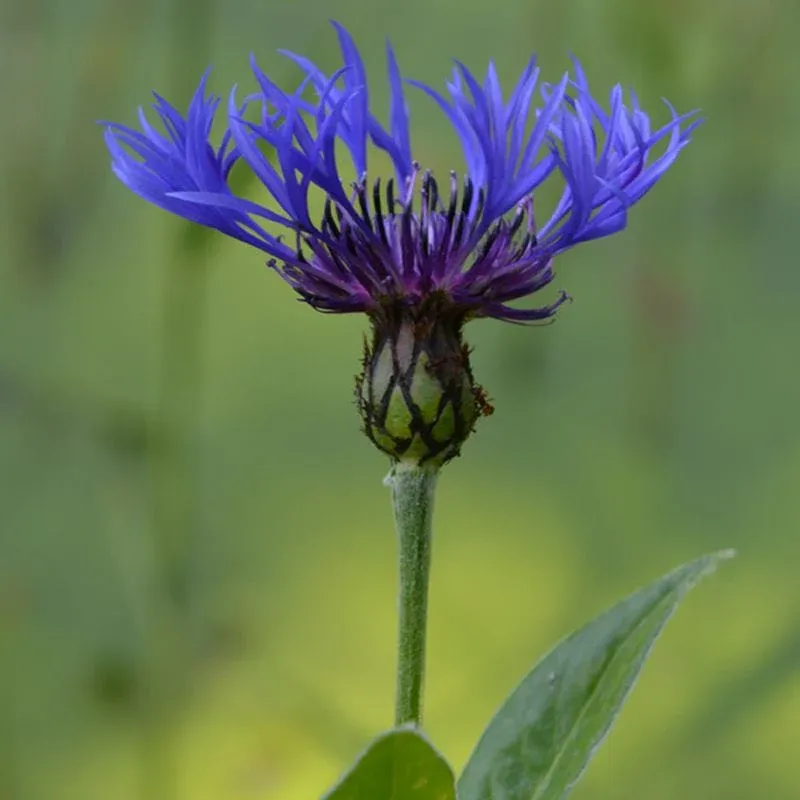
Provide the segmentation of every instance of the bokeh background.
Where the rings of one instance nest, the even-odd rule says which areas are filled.
[[[97,118],[131,123],[154,87],[184,108],[205,65],[213,62],[212,88],[224,94],[235,80],[250,88],[249,51],[278,82],[294,86],[299,74],[275,52],[280,46],[311,55],[328,69],[338,62],[329,16],[347,24],[362,47],[378,109],[385,108],[383,42],[390,34],[405,73],[441,87],[454,56],[481,72],[492,57],[508,86],[534,50],[553,79],[579,54],[597,92],[618,81],[635,88],[658,122],[668,119],[661,95],[683,110],[701,106],[707,120],[671,172],[634,212],[626,233],[561,257],[556,284],[574,297],[554,325],[534,330],[484,321],[469,326],[475,371],[498,407],[440,480],[434,559],[427,728],[435,743],[460,766],[494,708],[545,649],[605,606],[679,563],[707,551],[734,546],[741,555],[691,596],[660,642],[629,704],[574,797],[613,800],[799,798],[800,642],[797,532],[800,507],[797,224],[800,217],[800,82],[796,78],[800,6],[787,0],[496,2],[453,0],[278,2],[246,0],[3,0],[0,46],[2,196],[0,268],[0,799],[5,800],[290,800],[319,797],[374,734],[391,724],[395,625],[395,548],[382,458],[360,435],[351,396],[365,320],[315,314],[263,265],[261,254],[170,217],[128,193],[111,175]],[[461,164],[454,138],[432,103],[412,98],[416,158],[441,172]]]

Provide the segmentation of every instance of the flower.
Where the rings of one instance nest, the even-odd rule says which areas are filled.
[[[633,93],[627,105],[619,84],[611,90],[607,111],[592,94],[580,62],[556,84],[540,84],[535,58],[530,61],[508,97],[504,97],[493,62],[482,81],[457,61],[445,94],[417,80],[403,81],[392,47],[386,44],[390,106],[388,127],[372,115],[365,67],[351,35],[335,22],[344,66],[329,76],[304,57],[286,52],[305,75],[296,91],[283,91],[252,62],[259,92],[238,103],[235,86],[228,101],[228,126],[217,149],[208,140],[220,100],[207,96],[205,75],[184,116],[157,95],[154,107],[167,135],[153,129],[140,109],[140,130],[110,123],[105,132],[114,172],[129,189],[162,208],[250,244],[269,255],[269,263],[310,306],[322,311],[368,313],[374,330],[358,385],[358,402],[369,438],[393,458],[439,464],[455,456],[484,406],[482,390],[474,384],[460,330],[467,320],[485,316],[518,323],[550,319],[567,297],[563,292],[551,303],[524,309],[510,303],[534,294],[553,280],[553,258],[577,244],[610,235],[626,227],[628,209],[644,196],[675,161],[699,121],[670,109],[673,119],[655,132]],[[443,183],[413,160],[404,82],[426,93],[445,114],[459,138],[467,167],[462,180],[453,171]],[[270,208],[231,192],[228,174],[239,160],[261,181],[273,201]],[[553,176],[563,179],[563,191],[547,221],[538,225],[534,212],[534,190]],[[394,177],[371,179],[367,164],[370,146],[384,152],[393,164]],[[356,180],[346,182],[336,159],[342,145],[349,154]],[[314,194],[325,199],[318,217],[312,211]],[[253,107],[259,112],[257,120],[247,117]]]

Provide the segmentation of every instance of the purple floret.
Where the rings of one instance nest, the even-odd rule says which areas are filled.
[[[158,95],[153,106],[167,135],[154,130],[140,111],[140,131],[111,123],[105,132],[114,172],[128,188],[161,208],[250,244],[269,255],[269,263],[311,306],[323,311],[373,313],[388,306],[413,309],[432,296],[441,298],[465,318],[486,317],[522,322],[551,318],[566,296],[538,308],[518,308],[508,303],[532,295],[552,281],[554,257],[579,243],[613,234],[626,227],[628,209],[645,195],[673,163],[699,121],[671,110],[672,121],[654,132],[634,95],[626,106],[620,85],[612,88],[607,111],[591,93],[580,62],[555,85],[541,84],[535,59],[528,64],[510,95],[504,99],[494,64],[490,64],[482,82],[458,62],[444,94],[418,81],[403,81],[392,48],[386,45],[390,102],[388,127],[372,116],[365,67],[351,36],[335,22],[344,66],[329,77],[303,56],[286,53],[306,75],[293,93],[279,88],[252,62],[259,92],[239,105],[234,88],[228,104],[228,126],[218,148],[208,141],[220,100],[207,96],[205,75],[184,117]],[[413,160],[404,82],[428,94],[448,118],[459,139],[467,169],[463,179],[452,173],[441,182]],[[238,160],[258,178],[272,201],[269,207],[235,195],[228,185],[229,172]],[[560,179],[564,189],[549,219],[540,225],[534,214],[534,194],[545,181]],[[386,152],[395,175],[383,180],[368,174],[368,155],[371,148]],[[342,144],[349,155],[354,182],[342,178],[336,155]],[[255,122],[247,112],[255,107],[260,112]]]

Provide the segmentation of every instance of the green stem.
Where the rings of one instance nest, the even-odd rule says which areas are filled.
[[[438,470],[400,464],[393,468],[387,481],[392,489],[395,522],[399,540],[399,619],[396,712],[396,725],[411,723],[420,726],[422,717],[422,696],[424,680],[428,592],[430,566],[433,505]]]

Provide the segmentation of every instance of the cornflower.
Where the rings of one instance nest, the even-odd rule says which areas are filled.
[[[462,328],[467,321],[485,316],[519,324],[551,319],[567,298],[562,291],[551,302],[523,308],[512,303],[536,294],[553,281],[555,257],[578,244],[615,234],[627,226],[628,212],[668,171],[699,122],[692,113],[680,115],[668,104],[672,120],[655,131],[633,92],[627,104],[620,84],[612,88],[606,108],[593,96],[579,61],[555,84],[540,83],[536,59],[532,58],[507,97],[491,62],[482,81],[458,61],[443,93],[417,80],[403,80],[391,45],[387,44],[389,124],[384,126],[371,112],[366,69],[352,37],[335,22],[343,65],[329,76],[304,56],[286,52],[304,74],[294,91],[281,89],[251,60],[259,91],[239,103],[235,86],[227,103],[227,125],[218,147],[209,140],[221,100],[208,94],[205,73],[185,115],[157,94],[153,108],[164,130],[153,128],[140,108],[139,129],[108,123],[105,134],[115,174],[132,191],[166,211],[221,232],[268,254],[268,263],[313,309],[333,313],[366,313],[372,326],[357,384],[357,401],[367,436],[395,462],[437,468],[458,454],[480,415],[492,410],[473,377]],[[438,179],[413,158],[404,82],[426,94],[446,116],[460,140],[467,172]],[[239,196],[230,188],[230,172],[241,161],[267,189],[270,206]],[[564,187],[551,213],[542,223],[534,212],[535,191],[547,180],[560,180]],[[389,156],[394,176],[372,178],[367,167],[371,146]],[[349,156],[355,181],[345,180],[338,162],[342,146]]]

